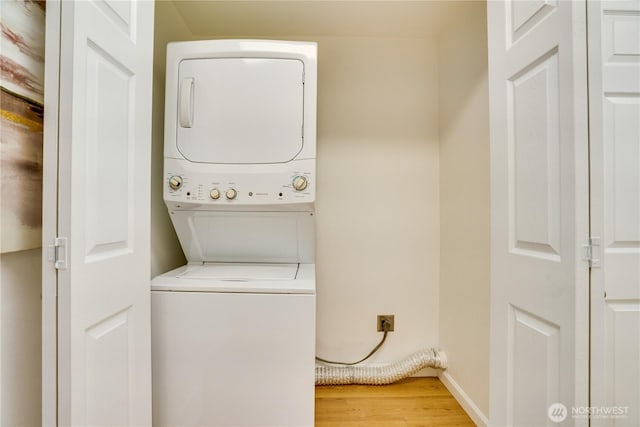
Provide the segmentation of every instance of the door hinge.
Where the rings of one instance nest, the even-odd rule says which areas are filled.
[[[583,254],[582,255],[582,259],[588,262],[590,268],[600,268],[600,237],[590,237],[586,244],[582,245]]]
[[[55,268],[60,270],[67,269],[67,238],[65,237],[61,238],[59,237],[54,239],[54,243],[51,245],[49,245],[49,251],[48,260],[53,263]]]

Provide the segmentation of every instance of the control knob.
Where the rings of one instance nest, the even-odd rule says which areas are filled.
[[[181,176],[177,176],[175,175],[170,177],[169,181],[169,185],[171,189],[175,190],[179,189],[182,185],[183,184],[183,180]]]
[[[221,194],[219,190],[217,189],[212,189],[209,194],[211,199],[216,200],[220,198]]]
[[[293,180],[293,187],[298,191],[302,191],[306,189],[308,185],[308,182],[306,177],[302,176],[296,176]]]
[[[230,200],[231,200],[235,199],[237,195],[237,191],[235,189],[231,188],[227,190],[225,194],[227,199]]]

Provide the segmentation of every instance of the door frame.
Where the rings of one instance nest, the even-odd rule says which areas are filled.
[[[57,365],[58,361],[57,342],[57,270],[54,265],[55,253],[54,242],[57,236],[58,210],[58,137],[60,70],[61,0],[48,0],[47,5],[45,36],[45,70],[43,162],[42,246],[43,250],[42,263],[42,357],[41,365],[42,371],[42,426],[56,426],[58,422],[57,415]]]

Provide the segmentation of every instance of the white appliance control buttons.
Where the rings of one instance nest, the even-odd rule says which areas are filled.
[[[220,198],[221,194],[219,190],[217,189],[212,189],[209,194],[211,199],[216,200]]]
[[[302,191],[306,189],[308,184],[307,178],[303,176],[296,176],[293,180],[293,187],[298,191]]]
[[[181,176],[171,176],[169,180],[169,185],[171,189],[175,190],[179,189],[182,185],[183,184],[183,180]]]
[[[226,191],[226,197],[228,200],[232,200],[236,198],[237,194],[237,192],[235,189],[231,188]]]

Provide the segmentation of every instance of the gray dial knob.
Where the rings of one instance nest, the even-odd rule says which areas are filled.
[[[237,195],[237,191],[235,189],[231,188],[227,190],[225,194],[227,199],[231,200],[235,199]]]
[[[219,190],[217,189],[212,189],[209,194],[211,199],[216,200],[220,198],[221,194]]]
[[[171,176],[169,180],[169,185],[171,189],[175,190],[179,189],[182,185],[183,184],[183,180],[181,176]]]
[[[308,182],[306,177],[302,176],[296,176],[293,180],[292,184],[296,191],[302,191],[306,189],[308,185]]]

